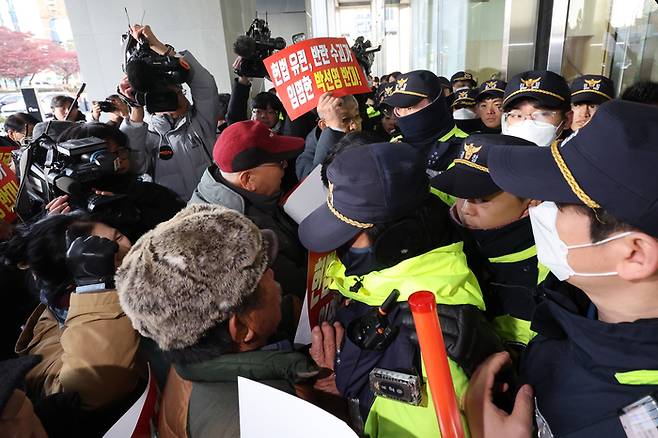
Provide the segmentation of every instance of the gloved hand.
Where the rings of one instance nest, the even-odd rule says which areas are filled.
[[[102,283],[106,283],[107,287],[113,287],[114,276],[115,272],[115,255],[118,250],[118,244],[106,238],[95,236],[90,236],[84,237],[82,236],[75,239],[69,246],[66,256],[66,262],[77,286],[82,286]]]
[[[491,354],[504,350],[504,345],[482,312],[476,307],[472,305],[449,305],[437,304],[437,310],[448,356],[458,364],[466,373],[470,377],[477,367]],[[418,342],[412,315],[409,309],[408,303],[400,303],[402,325],[408,329],[410,339],[414,342]]]

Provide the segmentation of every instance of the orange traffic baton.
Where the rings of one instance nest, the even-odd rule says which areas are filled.
[[[464,434],[447,357],[443,338],[436,309],[435,295],[427,291],[419,291],[409,297],[408,302],[412,313],[422,355],[428,378],[429,386],[441,432],[442,438],[463,438]]]

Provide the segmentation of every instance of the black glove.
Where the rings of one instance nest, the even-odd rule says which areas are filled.
[[[496,352],[504,350],[504,345],[482,312],[476,307],[472,305],[447,305],[437,304],[437,310],[448,356],[458,364],[470,378],[477,367],[490,355]],[[402,308],[401,317],[402,324],[408,329],[412,342],[418,342],[412,315],[407,303],[400,303]]]
[[[118,250],[118,244],[106,238],[95,236],[81,237],[75,239],[69,246],[66,256],[66,262],[77,286],[82,286],[102,283],[106,283],[106,288],[112,288],[114,279],[115,269],[115,255]]]

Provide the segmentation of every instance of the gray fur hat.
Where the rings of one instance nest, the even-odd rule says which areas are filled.
[[[121,306],[139,333],[156,341],[162,350],[180,349],[194,345],[209,329],[226,320],[245,299],[254,292],[261,277],[276,254],[276,236],[269,230],[260,231],[250,220],[236,211],[215,205],[195,204],[184,209],[168,221],[160,224],[140,238],[126,256],[116,274],[116,284]]]

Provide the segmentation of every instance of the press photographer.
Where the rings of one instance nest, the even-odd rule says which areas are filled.
[[[101,113],[106,113],[109,120],[105,123],[119,127],[125,118],[129,117],[129,106],[118,94],[109,95],[104,101],[92,101],[92,111],[91,116],[93,121],[100,121]]]
[[[216,136],[216,127],[219,114],[219,98],[214,78],[187,50],[177,54],[174,48],[159,41],[149,26],[133,25],[130,33],[136,50],[131,53],[126,64],[127,75],[119,85],[119,92],[129,100],[131,106],[130,117],[124,120],[120,128],[128,137],[134,151],[132,169],[137,174],[147,173],[153,176],[155,182],[173,190],[182,200],[188,200],[204,171],[212,162],[211,155]],[[193,104],[186,99],[181,83],[186,82],[190,88]],[[144,105],[151,115],[150,124],[144,123]]]

